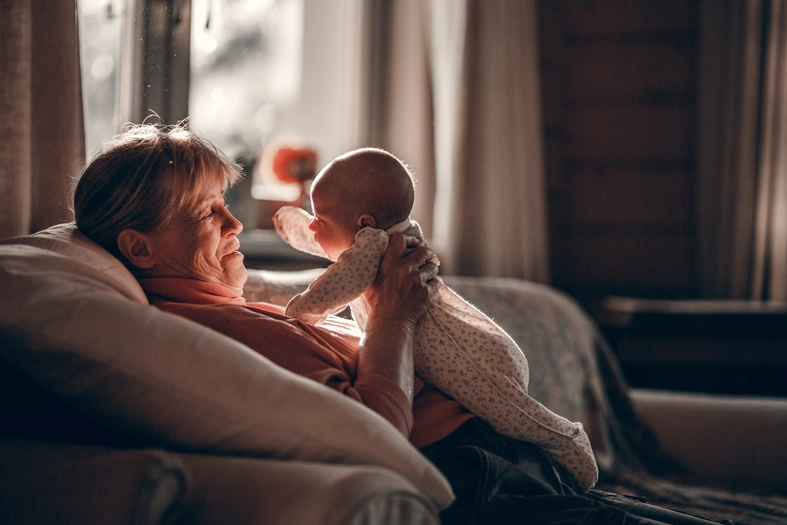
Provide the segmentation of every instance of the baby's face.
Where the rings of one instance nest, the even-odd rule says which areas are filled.
[[[354,242],[358,228],[346,213],[346,206],[342,201],[341,197],[336,194],[327,194],[316,185],[312,192],[312,208],[314,212],[314,217],[309,226],[310,230],[314,232],[316,241],[328,255],[330,260],[335,262],[341,253],[350,248]]]

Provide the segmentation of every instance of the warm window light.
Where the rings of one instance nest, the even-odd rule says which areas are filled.
[[[189,103],[190,125],[195,132],[208,138],[219,148],[234,157],[251,152],[255,157],[270,139],[291,125],[291,114],[300,96],[303,12],[303,0],[192,0],[191,73]]]
[[[270,213],[278,202],[307,204],[305,183],[263,182],[258,173],[263,150],[279,137],[300,136],[323,158],[330,158],[364,144],[364,52],[362,46],[365,3],[354,0],[191,0],[189,40],[181,36],[178,49],[189,48],[189,67],[176,67],[154,82],[153,106],[163,97],[162,119],[189,118],[189,127],[242,165],[247,177],[228,193],[227,201],[248,230],[270,227]],[[140,95],[152,86],[149,78],[133,74],[136,54],[151,46],[156,50],[163,42],[162,35],[139,23],[138,11],[144,7],[161,9],[160,0],[79,0],[80,44],[88,156],[92,156],[102,144],[118,133],[124,121],[148,118],[152,109]],[[171,27],[169,32],[184,35],[183,27]],[[155,72],[159,66],[144,60],[143,64]],[[188,90],[188,102],[185,97],[167,94],[181,94]],[[266,200],[253,200],[252,193]],[[150,61],[162,55],[156,51]],[[138,49],[132,44],[146,42]]]
[[[121,124],[119,106],[119,77],[123,20],[126,7],[126,0],[78,0],[80,53],[83,99],[85,118],[86,150],[88,158],[95,154],[101,145],[118,133]]]

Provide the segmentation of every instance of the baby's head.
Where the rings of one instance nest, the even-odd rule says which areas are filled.
[[[315,239],[333,261],[353,244],[356,234],[361,228],[370,227],[385,230],[408,218],[414,202],[414,186],[411,172],[399,159],[384,150],[373,148],[362,148],[339,156],[321,170],[314,180],[311,190],[312,206],[315,217],[309,228],[315,232]]]

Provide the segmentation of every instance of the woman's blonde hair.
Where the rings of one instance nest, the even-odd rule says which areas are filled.
[[[125,259],[118,250],[117,239],[120,232],[129,229],[153,235],[163,231],[174,217],[185,212],[194,206],[198,191],[205,183],[218,182],[228,189],[242,177],[240,168],[209,142],[196,136],[182,125],[170,126],[155,124],[141,124],[128,127],[111,141],[104,145],[101,152],[88,164],[79,176],[75,189],[73,202],[76,225],[81,232],[125,263]]]

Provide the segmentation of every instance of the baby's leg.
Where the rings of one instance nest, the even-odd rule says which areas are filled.
[[[539,445],[574,476],[580,487],[587,490],[597,482],[598,471],[589,439],[580,423],[574,423],[552,412],[527,394],[527,363],[520,349],[507,335],[456,327],[438,320],[430,315],[431,326],[421,326],[416,338],[415,357],[416,370],[422,378],[455,399],[472,412],[485,420],[498,432],[504,435]]]
[[[573,475],[579,486],[585,490],[591,488],[598,480],[598,469],[589,438],[581,423],[574,423],[556,414],[526,393],[512,389],[508,391],[500,392],[493,402],[496,406],[491,411],[493,421],[488,421],[495,429],[502,434],[539,445]],[[507,425],[506,421],[514,421]],[[485,382],[483,377],[480,382]]]

